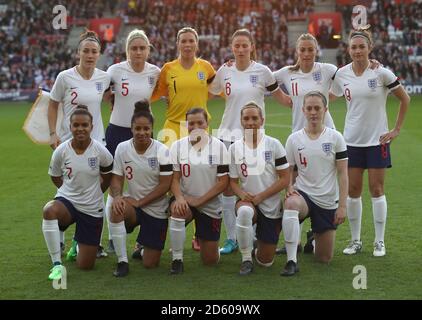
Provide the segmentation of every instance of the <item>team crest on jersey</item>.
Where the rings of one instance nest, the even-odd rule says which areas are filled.
[[[148,82],[151,87],[155,86],[154,85],[154,77],[150,76],[148,78]]]
[[[264,158],[266,162],[270,162],[272,158],[272,151],[265,151],[264,154]]]
[[[322,146],[323,153],[324,152],[328,155],[332,150],[332,144],[330,143],[323,143]]]
[[[316,82],[320,82],[322,80],[322,76],[321,71],[317,71],[313,73],[312,76],[314,81]]]
[[[97,82],[95,83],[96,89],[98,92],[98,93],[102,93],[103,91],[103,83],[101,82]]]
[[[98,159],[95,157],[90,157],[92,158],[88,158],[88,164],[91,169],[96,169],[98,164]]]
[[[250,81],[254,88],[257,84],[259,79],[258,75],[250,75]]]
[[[198,79],[202,81],[203,80],[205,80],[205,73],[201,71],[197,73]]]
[[[148,162],[149,166],[153,169],[156,169],[158,166],[158,159],[155,157],[151,157],[153,158],[148,158]]]
[[[375,78],[373,79],[369,79],[368,82],[368,87],[373,90],[375,90],[377,86],[377,79]]]

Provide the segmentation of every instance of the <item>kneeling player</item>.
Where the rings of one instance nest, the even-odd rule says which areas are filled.
[[[49,174],[53,182],[58,189],[54,200],[46,204],[43,210],[43,218],[42,229],[49,253],[53,263],[53,267],[49,276],[49,280],[57,280],[62,278],[63,268],[61,262],[60,238],[59,230],[63,231],[72,224],[76,223],[75,239],[79,245],[79,251],[77,255],[77,266],[82,269],[93,269],[102,231],[104,206],[103,193],[109,186],[113,161],[113,157],[103,145],[90,137],[93,127],[93,119],[86,106],[78,106],[70,117],[70,128],[73,138],[62,143],[55,149],[50,163]]]
[[[244,137],[231,145],[228,151],[231,157],[230,172],[230,186],[240,199],[236,205],[236,233],[240,251],[242,255],[242,262],[239,275],[249,275],[253,270],[252,254],[254,253],[256,261],[261,265],[267,267],[272,266],[282,224],[285,235],[289,235],[296,239],[296,246],[299,225],[298,217],[291,217],[286,224],[282,216],[282,206],[280,196],[280,191],[287,187],[289,182],[289,174],[285,151],[281,143],[277,140],[264,134],[261,130],[264,120],[261,109],[255,102],[250,102],[241,109],[241,123],[244,130]],[[253,223],[256,223],[257,249],[253,251]]]
[[[307,246],[312,245],[313,237],[315,241],[315,256],[319,262],[329,263],[333,257],[336,227],[345,221],[346,213],[346,201],[348,192],[347,157],[347,148],[343,137],[339,132],[324,125],[324,117],[327,111],[327,102],[325,96],[317,91],[310,91],[304,98],[303,112],[307,121],[306,127],[290,135],[286,143],[287,158],[290,164],[290,170],[297,164],[298,174],[294,186],[289,185],[284,204],[284,215],[298,215],[302,221],[307,217],[311,217],[311,224],[314,236],[309,238]],[[288,248],[286,244],[288,255],[296,251],[295,247]]]
[[[189,136],[173,143],[170,152],[171,160],[173,164],[174,176],[171,188],[174,197],[170,205],[170,231],[172,254],[171,274],[179,274],[183,272],[183,249],[186,235],[185,226],[195,218],[196,232],[195,236],[199,239],[201,260],[206,265],[212,265],[219,262],[219,245],[222,205],[219,195],[224,191],[228,184],[228,159],[226,147],[221,141],[207,134],[208,120],[206,110],[199,108],[189,109],[186,114]]]
[[[115,155],[115,164],[110,188],[110,192],[113,198],[110,222],[110,230],[118,260],[117,267],[113,274],[117,277],[122,277],[128,275],[129,269],[126,246],[126,233],[132,232],[137,225],[142,225],[137,242],[143,246],[142,256],[143,264],[146,268],[153,268],[158,266],[166,238],[168,223],[168,216],[166,212],[168,207],[168,201],[166,194],[170,187],[173,172],[168,160],[168,147],[156,140],[152,139],[153,125],[153,118],[150,111],[148,101],[142,101],[135,104],[135,111],[131,121],[132,139],[120,143],[117,147]],[[127,192],[123,194],[123,186],[125,179],[128,186]]]

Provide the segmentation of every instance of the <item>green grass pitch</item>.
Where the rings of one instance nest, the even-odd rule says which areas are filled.
[[[199,255],[191,249],[192,226],[188,228],[184,257],[185,263],[185,274],[175,277],[169,276],[170,256],[168,238],[159,269],[146,270],[136,261],[130,260],[130,274],[127,278],[117,279],[112,276],[116,261],[114,254],[98,261],[93,271],[87,272],[78,270],[73,263],[64,262],[68,273],[67,290],[55,290],[47,279],[51,264],[41,230],[42,206],[54,196],[55,190],[47,173],[51,152],[50,147],[33,144],[21,129],[31,103],[0,103],[1,158],[0,177],[0,244],[1,248],[0,299],[220,299],[224,300],[247,299],[422,299],[422,285],[420,281],[422,242],[420,235],[421,217],[422,172],[420,168],[422,156],[422,96],[413,96],[404,126],[399,137],[392,145],[393,168],[387,171],[386,190],[388,205],[386,236],[387,256],[375,259],[372,255],[372,244],[374,235],[370,197],[367,191],[367,180],[364,187],[362,233],[364,248],[362,253],[356,256],[343,256],[342,251],[350,238],[348,222],[338,228],[334,259],[330,265],[317,264],[311,255],[299,254],[300,273],[291,278],[280,277],[279,273],[285,262],[285,256],[276,257],[274,265],[267,269],[257,267],[250,277],[239,277],[240,253],[221,257],[219,265],[215,267],[205,267],[201,265]],[[291,111],[267,98],[267,134],[278,138],[284,143],[290,131]],[[367,271],[367,290],[355,290],[352,285],[355,275],[352,269],[357,265],[363,265]],[[338,130],[342,131],[344,123],[345,104],[343,99],[332,104],[330,108]],[[214,100],[209,103],[212,117],[211,127],[217,127],[224,109],[223,100]],[[163,125],[165,105],[156,102],[153,106],[157,130]],[[396,118],[398,101],[390,97],[388,101],[389,120],[391,128]],[[66,245],[68,249],[74,229],[73,225],[66,233]],[[130,254],[135,238],[135,232],[128,237],[128,249]],[[103,117],[106,123],[110,116],[105,106]],[[309,221],[305,221],[304,231],[309,228]],[[107,239],[107,232],[105,228],[103,244]],[[225,237],[226,231],[222,230],[221,242]]]

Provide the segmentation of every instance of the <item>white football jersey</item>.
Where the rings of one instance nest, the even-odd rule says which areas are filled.
[[[144,71],[140,72],[135,72],[130,65],[128,61],[124,61],[113,65],[108,68],[107,72],[111,78],[111,83],[114,89],[114,93],[115,97],[113,109],[111,114],[110,123],[122,127],[131,128],[131,121],[134,111],[134,106],[136,102],[145,99],[149,101],[160,73],[160,69],[156,66],[145,61]]]
[[[63,178],[63,185],[57,190],[56,197],[63,197],[70,201],[78,211],[96,217],[103,217],[104,204],[103,193],[101,189],[100,177],[100,173],[108,173],[112,171],[113,161],[113,157],[100,141],[92,139],[90,144],[83,154],[77,155],[71,144],[71,139],[59,145],[54,151],[51,160],[48,173],[50,176]]]
[[[244,191],[256,194],[262,192],[271,186],[278,178],[277,170],[281,170],[288,169],[289,165],[286,159],[286,152],[280,141],[264,134],[256,149],[253,149],[246,145],[243,139],[238,140],[229,147],[229,153],[231,157],[230,174],[230,178],[239,178],[241,187]],[[272,219],[279,218],[282,216],[281,210],[281,202],[280,193],[276,193],[259,204],[258,207],[265,216]]]
[[[247,103],[253,101],[257,103],[262,108],[264,119],[265,117],[265,107],[264,98],[266,92],[273,92],[279,88],[274,77],[269,68],[259,63],[252,61],[249,67],[243,71],[239,71],[234,64],[230,67],[225,64],[219,68],[214,79],[209,87],[209,91],[214,95],[218,95],[223,91],[225,98],[225,109],[220,126],[218,130],[218,138],[227,141],[234,141],[243,137],[243,131],[240,118],[240,109]]]
[[[172,166],[169,162],[169,152],[167,147],[163,144],[153,139],[151,144],[144,154],[138,154],[134,147],[133,138],[119,144],[116,150],[113,171],[114,175],[124,176],[128,187],[126,192],[124,192],[124,196],[129,196],[137,200],[142,199],[154,190],[159,184],[160,176],[173,175],[173,170]],[[163,219],[168,217],[166,211],[168,207],[168,200],[165,194],[163,196],[150,203],[142,208],[146,213],[156,218]]]
[[[299,190],[305,192],[314,203],[323,208],[330,209],[336,209],[338,205],[339,194],[337,176],[336,161],[347,160],[347,148],[343,136],[337,130],[326,127],[317,139],[313,140],[309,138],[304,129],[295,132],[290,135],[287,140],[286,145],[287,158],[290,165],[298,167],[298,175],[294,187]]]
[[[383,66],[373,70],[368,67],[360,77],[356,76],[350,63],[337,71],[332,88],[332,92],[338,96],[344,95],[346,100],[347,108],[344,130],[344,137],[347,145],[359,147],[375,146],[379,145],[380,136],[388,132],[388,125],[386,109],[386,102],[389,92],[400,85],[397,76]]]
[[[105,72],[96,68],[90,80],[84,80],[74,67],[59,73],[50,94],[50,98],[55,101],[63,103],[63,119],[61,129],[58,135],[61,141],[72,138],[70,127],[70,117],[78,104],[86,105],[93,118],[93,130],[90,137],[105,144],[104,128],[101,113],[101,104],[104,92],[109,88],[110,82],[110,76]]]
[[[189,196],[198,197],[203,195],[209,191],[217,182],[217,177],[223,176],[228,174],[228,169],[229,159],[226,147],[221,141],[214,137],[210,136],[207,146],[201,151],[197,151],[190,142],[189,137],[182,138],[173,143],[170,149],[170,156],[174,171],[180,171],[181,175],[180,184],[182,193]],[[202,206],[198,208],[200,211],[213,218],[221,219],[222,205],[220,196],[217,196]]]
[[[296,71],[289,70],[289,65],[273,73],[278,84],[284,86],[292,100],[292,133],[306,127],[306,119],[302,110],[304,96],[311,91],[319,91],[324,94],[327,99],[327,103],[329,100],[329,90],[333,81],[333,77],[336,73],[337,67],[331,64],[315,62],[312,70],[308,73],[303,73],[300,68]],[[328,109],[324,121],[325,125],[331,128],[335,128],[333,120]]]

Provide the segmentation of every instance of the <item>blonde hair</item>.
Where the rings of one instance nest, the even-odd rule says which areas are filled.
[[[367,42],[368,43],[368,47],[371,49],[373,45],[372,35],[370,31],[368,30],[370,26],[368,26],[364,28],[360,28],[357,30],[353,30],[350,32],[349,39],[349,44],[351,40],[356,37],[360,37],[364,38]]]
[[[184,27],[178,31],[177,36],[177,43],[179,42],[180,38],[181,35],[185,33],[190,33],[194,34],[197,43],[199,42],[199,38],[198,34],[196,30],[190,27]]]
[[[304,33],[306,34],[301,34],[298,38],[296,42],[296,49],[298,48],[300,41],[304,41],[308,40],[309,41],[313,41],[315,46],[315,49],[318,49],[318,44],[317,40],[313,35],[309,33]],[[288,69],[291,71],[298,71],[300,67],[300,62],[299,57],[294,65],[289,67]]]
[[[234,38],[238,37],[239,36],[243,36],[247,37],[250,41],[253,47],[250,57],[251,60],[256,60],[257,55],[256,52],[255,42],[253,37],[250,31],[245,28],[241,29],[239,29],[234,32],[231,39],[231,42],[233,42]]]
[[[131,42],[135,39],[139,38],[143,40],[147,43],[148,47],[151,47],[151,45],[147,36],[143,30],[137,29],[133,29],[128,35],[126,41],[126,54],[127,60],[129,57],[129,46]]]

